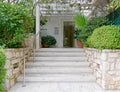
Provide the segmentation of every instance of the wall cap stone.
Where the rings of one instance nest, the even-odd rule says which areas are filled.
[[[87,50],[92,50],[98,52],[104,52],[109,53],[120,52],[120,49],[102,49],[104,50],[92,48],[83,48]]]

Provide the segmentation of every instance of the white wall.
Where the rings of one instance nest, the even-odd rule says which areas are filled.
[[[43,27],[48,30],[42,30],[41,34],[43,35],[41,36],[47,35],[51,35],[55,37],[57,41],[57,42],[56,46],[59,47],[63,47],[63,28],[64,26],[63,25],[64,21],[73,21],[73,16],[48,16],[47,19],[48,21],[47,24]],[[55,32],[56,27],[57,29]]]

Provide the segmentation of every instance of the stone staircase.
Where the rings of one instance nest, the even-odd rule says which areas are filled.
[[[42,48],[35,51],[35,60],[34,62],[33,59],[34,59],[33,57],[34,55],[32,54],[33,55],[29,58],[29,62],[27,64],[26,62],[26,67],[25,72],[26,76],[25,78],[26,82],[32,83],[41,82],[95,82],[95,77],[94,77],[92,69],[89,68],[89,63],[87,62],[87,58],[85,56],[84,50],[79,48]],[[20,75],[17,80],[18,82],[22,82],[23,80],[23,75]]]

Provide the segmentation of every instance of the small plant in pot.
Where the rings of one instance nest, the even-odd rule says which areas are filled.
[[[53,36],[48,35],[46,36],[42,36],[42,47],[47,48],[55,45],[57,41],[56,40]]]

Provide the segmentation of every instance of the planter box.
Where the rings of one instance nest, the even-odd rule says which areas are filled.
[[[89,63],[90,61],[90,66],[93,70],[96,77],[96,80],[99,85],[104,89],[114,89],[112,90],[120,89],[120,50],[101,50],[89,48],[85,48],[85,51],[88,58]]]

